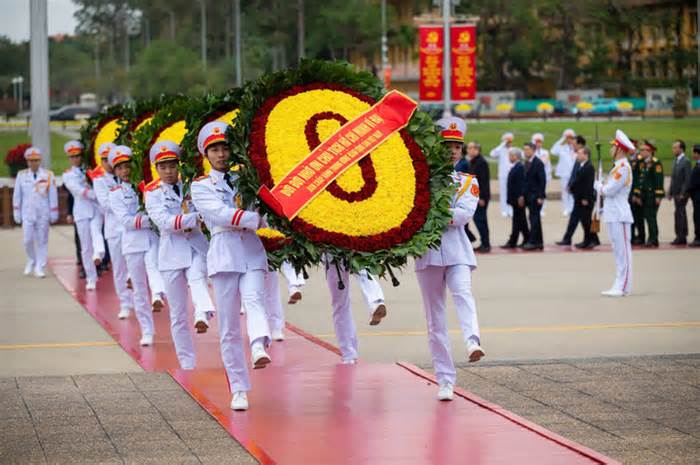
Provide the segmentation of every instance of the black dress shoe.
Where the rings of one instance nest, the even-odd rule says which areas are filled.
[[[491,251],[491,247],[487,245],[481,245],[474,251],[481,253],[488,253]]]
[[[541,244],[525,243],[522,247],[523,250],[541,250],[543,249],[543,245]]]
[[[658,248],[659,246],[659,245],[658,241],[650,241],[643,245],[647,248]]]
[[[86,274],[84,270],[85,269],[80,269],[79,273],[79,277],[80,279],[84,279],[86,278]]]
[[[671,245],[686,245],[687,243],[686,239],[675,238],[670,244]]]
[[[599,246],[600,244],[600,240],[596,238],[597,239],[594,239],[591,243],[593,247],[590,248],[592,248],[596,246]]]
[[[632,245],[644,245],[644,240],[639,238],[635,239],[634,238],[631,242]]]
[[[588,242],[583,241],[579,243],[577,243],[575,244],[575,248],[582,249],[587,248],[588,244]]]
[[[571,246],[571,241],[561,240],[562,241],[557,241],[555,244],[559,246]]]
[[[700,239],[694,241],[687,245],[690,247],[695,248],[696,248],[700,247]]]
[[[500,246],[501,249],[512,249],[517,248],[517,245],[515,244],[510,243],[506,243]]]

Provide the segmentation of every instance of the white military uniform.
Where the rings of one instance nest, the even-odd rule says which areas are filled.
[[[570,178],[576,159],[575,149],[567,143],[566,136],[568,134],[575,136],[574,130],[566,129],[564,134],[551,148],[551,154],[558,157],[558,162],[555,171],[555,175],[560,178],[561,186],[561,190],[562,212],[567,216],[571,214],[574,204],[574,200],[572,194],[568,191],[568,186]]]
[[[188,324],[187,303],[187,285],[189,285],[195,310],[195,320],[207,322],[207,315],[214,314],[214,306],[209,295],[206,274],[207,265],[206,260],[208,245],[206,238],[200,229],[199,216],[190,200],[183,197],[182,182],[172,185],[157,180],[149,184],[145,193],[145,204],[148,215],[160,232],[158,267],[163,278],[170,311],[172,335],[181,369],[193,369],[197,365],[191,331]],[[176,159],[179,154],[179,147],[170,140],[155,143],[151,150],[151,159],[153,163],[167,159]],[[174,155],[156,160],[156,153],[160,151],[160,147],[167,147],[162,153]]]
[[[429,344],[437,380],[441,385],[445,383],[455,384],[456,372],[451,355],[447,324],[445,297],[445,287],[449,288],[452,294],[465,343],[480,344],[480,335],[475,302],[471,290],[471,273],[477,266],[476,258],[471,244],[466,235],[464,227],[472,218],[478,204],[479,196],[478,182],[475,177],[454,172],[453,177],[460,187],[453,198],[451,209],[453,217],[450,224],[442,236],[440,248],[436,250],[432,249],[417,260],[415,266],[422,296],[424,309],[427,321]]]
[[[508,205],[507,200],[507,181],[509,172],[513,165],[510,161],[508,152],[509,148],[506,144],[506,139],[510,139],[512,141],[513,136],[510,132],[503,135],[501,144],[500,144],[490,152],[489,156],[498,161],[499,202],[499,204],[502,216],[506,216],[510,217],[513,213],[512,206]]]
[[[268,267],[266,252],[256,232],[262,221],[259,213],[238,208],[235,199],[238,190],[232,186],[237,176],[231,172],[225,173],[212,169],[208,176],[197,179],[192,185],[192,195],[194,203],[211,233],[211,240],[208,257],[208,274],[212,280],[218,311],[221,353],[232,393],[250,391],[250,380],[245,360],[244,339],[240,326],[239,305],[243,303],[247,312],[247,327],[251,346],[258,344],[269,345],[270,331],[264,306],[265,302],[264,282]],[[206,124],[202,131],[209,130]]]
[[[358,343],[355,324],[352,315],[350,296],[349,271],[340,263],[337,269],[330,257],[325,256],[324,260],[326,264],[326,279],[328,288],[331,295],[332,315],[335,333],[337,338],[343,363],[354,363],[359,355]],[[371,318],[379,306],[385,304],[383,291],[376,277],[369,274],[365,269],[359,273],[352,275],[358,282]],[[339,281],[344,283],[344,289],[339,289]]]
[[[125,259],[122,255],[122,247],[121,243],[123,230],[123,226],[113,212],[110,203],[110,190],[118,185],[117,176],[103,169],[103,172],[93,177],[93,187],[97,201],[104,216],[104,237],[107,241],[112,267],[112,273],[115,290],[120,302],[121,317],[125,318],[134,306],[132,291],[126,286],[129,275]],[[112,151],[118,150],[116,145],[110,149],[110,157]],[[118,157],[121,153],[115,153],[114,157]]]
[[[104,242],[101,232],[102,223],[94,191],[88,184],[86,174],[82,168],[74,166],[66,170],[63,175],[63,183],[74,197],[73,216],[80,241],[81,256],[86,275],[87,288],[93,288],[97,280],[97,274],[94,260],[103,258],[104,250]],[[82,144],[76,141],[69,141],[64,148],[67,154],[78,152],[82,151]]]
[[[13,197],[13,214],[15,222],[22,225],[23,233],[23,243],[28,259],[24,274],[29,274],[33,271],[37,277],[43,277],[47,261],[49,224],[58,221],[58,205],[55,178],[52,172],[41,167],[36,172],[26,169],[19,172],[15,182]],[[31,147],[25,151],[25,158],[34,157],[42,158],[39,150]]]
[[[151,224],[148,216],[139,212],[139,206],[138,195],[129,183],[124,183],[120,181],[110,189],[108,196],[110,213],[121,226],[120,253],[124,260],[132,283],[136,317],[140,327],[142,336],[141,345],[151,345],[155,331],[152,312],[150,306],[148,282],[145,264],[145,255],[153,243],[158,243],[157,235],[151,230]],[[131,156],[131,152],[128,147],[120,146],[110,153],[109,162],[114,166],[124,162],[128,163]],[[114,250],[110,245],[110,249],[113,254]]]
[[[606,226],[611,243],[616,265],[616,274],[613,286],[605,295],[628,295],[632,288],[632,265],[631,226],[633,222],[633,218],[629,201],[629,196],[632,186],[632,173],[630,164],[625,157],[616,161],[604,184],[597,186],[604,200],[602,219]],[[634,146],[624,133],[618,130],[616,136],[615,143],[619,148],[629,153],[634,153]]]

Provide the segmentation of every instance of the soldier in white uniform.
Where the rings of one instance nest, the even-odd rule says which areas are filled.
[[[349,283],[350,273],[342,263],[337,263],[327,254],[324,258],[326,269],[326,280],[331,297],[332,313],[334,328],[340,351],[343,364],[355,364],[359,355],[357,335],[351,308]],[[366,271],[362,269],[359,273],[351,275],[357,280],[366,303],[369,316],[369,326],[378,325],[387,314],[383,291],[377,279]]]
[[[498,162],[499,199],[500,210],[503,217],[511,217],[513,213],[512,207],[507,202],[507,184],[508,174],[512,166],[509,156],[509,149],[511,148],[513,140],[513,133],[507,132],[502,135],[501,144],[492,150],[489,155],[492,159],[496,159]]]
[[[200,218],[190,199],[185,197],[178,170],[180,147],[172,141],[155,142],[149,153],[151,164],[155,166],[160,179],[152,182],[145,189],[145,204],[148,215],[160,232],[158,266],[164,281],[170,310],[172,336],[181,369],[195,369],[196,361],[191,331],[188,322],[188,305],[187,286],[189,285],[195,310],[195,327],[198,332],[207,332],[208,320],[214,313],[214,307],[209,295],[206,276],[208,243],[200,227]]]
[[[602,295],[612,297],[622,297],[630,294],[632,283],[632,264],[631,227],[633,219],[629,202],[629,196],[632,186],[632,169],[626,157],[635,152],[635,146],[622,131],[618,130],[610,152],[614,162],[614,166],[604,182],[597,181],[595,187],[604,200],[602,218],[608,231],[616,264],[616,274],[614,284],[610,289],[602,291]]]
[[[99,254],[99,248],[103,246],[103,238],[98,228],[101,224],[96,198],[94,191],[88,184],[86,174],[82,167],[83,160],[82,156],[83,146],[79,141],[71,140],[64,145],[64,150],[68,156],[71,167],[63,173],[63,182],[74,198],[73,216],[80,240],[82,260],[86,275],[86,290],[95,290],[97,279],[96,265],[100,263],[102,258]]]
[[[548,188],[551,184],[552,178],[552,165],[550,156],[549,151],[543,148],[544,138],[543,133],[536,133],[532,135],[531,141],[535,146],[535,155],[543,162],[545,169],[546,181],[546,185]],[[544,200],[540,214],[543,216],[545,215],[545,207],[548,201]]]
[[[574,202],[573,197],[568,189],[569,182],[576,159],[575,139],[576,135],[573,129],[566,129],[563,133],[562,137],[551,147],[551,154],[558,157],[558,162],[555,171],[555,175],[560,178],[561,186],[562,212],[564,216],[569,216],[573,210]]]
[[[265,302],[264,278],[268,269],[267,254],[256,231],[264,222],[259,212],[239,208],[240,204],[235,183],[237,175],[229,169],[230,150],[224,139],[228,124],[215,121],[204,125],[198,135],[198,148],[201,154],[208,159],[212,168],[209,175],[197,179],[192,185],[193,201],[211,233],[211,241],[208,258],[208,273],[212,281],[218,312],[221,354],[232,394],[231,409],[245,411],[248,407],[247,392],[251,386],[245,359],[244,340],[240,325],[239,308],[242,302],[247,312],[247,326],[251,347],[252,364],[254,368],[263,368],[272,361],[265,349],[270,340],[270,332],[264,306]]]
[[[93,175],[93,188],[104,217],[104,236],[107,242],[110,253],[114,287],[120,303],[119,319],[127,319],[134,305],[132,293],[126,284],[129,277],[125,260],[122,254],[122,247],[121,243],[123,228],[111,209],[109,196],[110,190],[118,184],[118,177],[114,174],[108,158],[121,155],[121,153],[112,154],[118,147],[112,143],[104,143],[100,146],[99,151],[102,161],[100,172]]]
[[[15,223],[22,225],[23,233],[23,243],[28,259],[23,274],[28,275],[34,272],[35,277],[44,278],[47,260],[49,224],[58,221],[58,204],[55,177],[52,172],[41,167],[41,151],[33,146],[25,150],[24,157],[29,167],[19,172],[16,179],[13,196],[13,214]]]
[[[450,350],[445,301],[446,286],[450,289],[460,324],[469,362],[476,362],[486,355],[480,345],[480,335],[476,306],[471,289],[471,275],[477,264],[471,243],[468,239],[464,227],[471,219],[477,207],[479,198],[478,180],[470,175],[454,172],[453,177],[458,187],[451,204],[452,220],[442,236],[440,248],[436,250],[432,249],[415,261],[416,272],[423,300],[423,304],[427,322],[429,343],[434,367],[439,385],[438,400],[452,400],[456,373]]]
[[[145,256],[152,243],[158,243],[158,238],[152,230],[150,221],[147,215],[139,212],[138,194],[130,183],[131,168],[130,164],[132,153],[130,148],[126,146],[117,146],[109,152],[108,162],[118,177],[118,181],[110,190],[108,197],[111,213],[119,223],[121,227],[120,254],[124,260],[132,282],[136,316],[141,330],[140,346],[152,346],[155,331],[149,297],[148,281],[145,263]],[[114,257],[115,248],[110,244],[110,251]]]

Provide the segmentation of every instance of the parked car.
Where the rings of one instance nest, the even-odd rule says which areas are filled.
[[[94,108],[72,105],[68,105],[49,112],[49,117],[51,121],[72,121],[84,119],[94,116],[98,111]]]

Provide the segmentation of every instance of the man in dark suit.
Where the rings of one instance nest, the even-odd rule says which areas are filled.
[[[591,223],[592,213],[596,195],[594,187],[595,175],[595,170],[590,160],[591,153],[589,148],[585,146],[577,150],[576,156],[579,169],[574,180],[571,184],[571,192],[574,198],[574,211],[571,217],[575,216],[580,220],[584,233],[584,238],[582,242],[576,244],[576,248],[594,248],[599,243],[595,234],[591,232]]]
[[[672,151],[675,158],[672,169],[671,180],[669,191],[669,199],[674,200],[674,207],[675,239],[670,243],[673,245],[685,245],[687,242],[688,230],[688,222],[686,212],[686,207],[688,200],[687,190],[691,171],[691,164],[684,152],[686,147],[684,141],[680,140],[676,140],[672,146]]]
[[[527,223],[525,209],[525,177],[524,166],[521,160],[521,150],[517,148],[513,147],[509,149],[509,160],[512,165],[507,178],[507,204],[513,207],[512,224],[512,229],[508,241],[500,248],[511,249],[518,247],[518,238],[522,233],[523,239],[522,245],[528,243],[529,239],[529,229]]]
[[[525,158],[524,166],[525,176],[525,202],[528,211],[530,231],[530,240],[521,247],[525,250],[543,250],[543,240],[541,222],[541,209],[546,197],[545,191],[546,187],[546,176],[543,162],[539,158],[535,156],[535,145],[529,142],[524,144],[523,151]]]
[[[479,233],[481,243],[479,247],[474,250],[477,252],[487,253],[491,251],[487,214],[487,210],[490,197],[490,176],[488,164],[481,154],[481,147],[479,143],[475,141],[470,141],[467,146],[467,155],[469,162],[468,173],[476,177],[479,184],[479,198],[478,205],[473,217],[474,223]],[[467,232],[469,233],[467,224]]]
[[[695,240],[688,245],[691,247],[700,247],[700,145],[693,145],[693,157],[695,164],[690,175],[687,190],[687,194],[692,201],[693,205],[693,218],[695,234]]]

